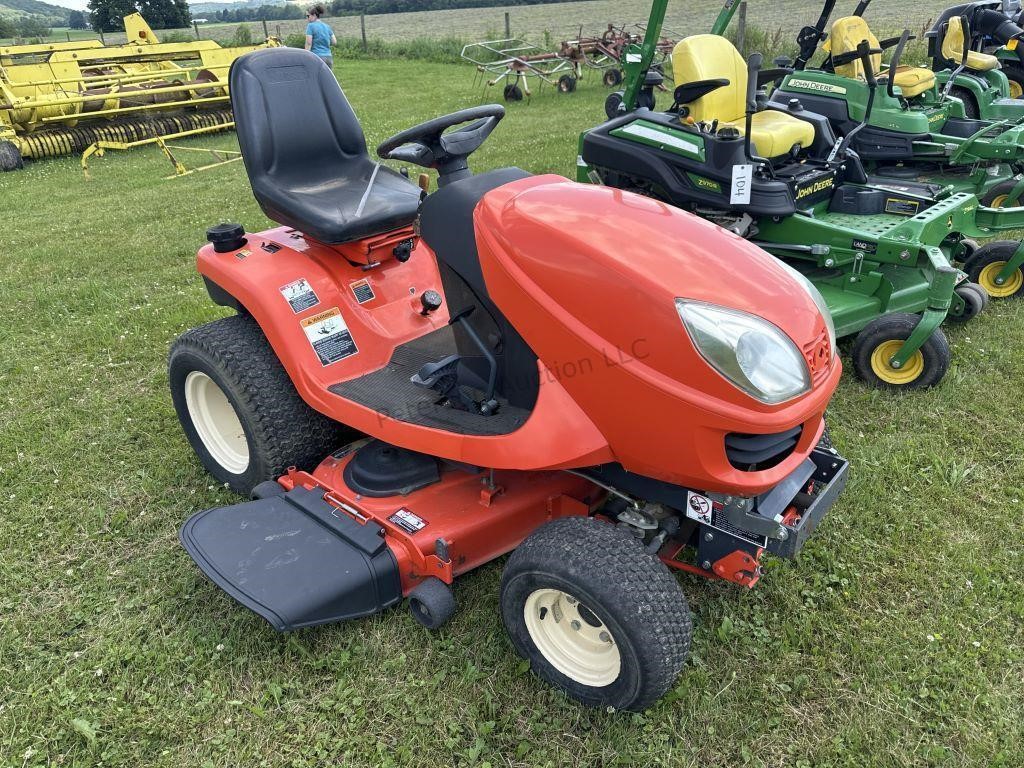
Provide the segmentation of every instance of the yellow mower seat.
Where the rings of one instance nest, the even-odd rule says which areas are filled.
[[[855,51],[862,41],[868,41],[870,48],[879,49],[879,42],[872,32],[863,18],[858,16],[850,16],[838,19],[833,23],[830,35],[823,46],[824,50],[835,56]],[[902,95],[906,98],[912,98],[934,87],[936,78],[932,71],[921,67],[899,66],[894,75],[893,84],[901,89]],[[840,76],[855,79],[865,79],[863,63],[859,59],[835,68],[835,73]],[[884,79],[890,76],[890,72],[882,70],[882,54],[873,54],[870,58],[872,69],[878,79]]]
[[[935,74],[930,70],[919,67],[901,66],[896,69],[894,84],[900,88],[903,96],[907,98],[912,98],[932,88],[935,84]],[[889,76],[890,72],[883,73],[883,78]]]
[[[673,75],[675,82],[680,84],[713,79],[727,79],[730,83],[713,91],[689,104],[690,116],[696,121],[710,122],[717,119],[720,127],[733,126],[743,133],[745,129],[745,103],[747,87],[747,65],[735,47],[726,38],[716,35],[702,34],[687,38],[677,43],[672,52]],[[771,158],[786,154],[796,145],[807,147],[813,144],[815,136],[814,125],[785,113],[772,110],[765,110],[752,115],[751,142],[759,156]]]
[[[958,15],[949,19],[943,39],[941,49],[942,56],[958,65],[962,61],[965,39],[962,21]],[[969,50],[967,54],[966,67],[971,70],[978,71],[990,71],[999,67],[999,61],[997,57],[975,51]]]

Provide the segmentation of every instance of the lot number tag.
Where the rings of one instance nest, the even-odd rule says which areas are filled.
[[[732,175],[730,199],[730,204],[749,204],[751,196],[752,175],[753,167],[751,164],[739,164],[732,167]]]

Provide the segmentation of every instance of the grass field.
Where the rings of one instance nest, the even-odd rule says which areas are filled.
[[[767,576],[753,592],[681,575],[697,621],[691,659],[673,692],[643,715],[585,711],[536,680],[510,649],[496,607],[502,560],[466,576],[456,586],[461,611],[442,631],[430,634],[401,609],[360,621],[281,636],[205,581],[177,543],[176,529],[193,511],[236,499],[209,480],[188,448],[170,404],[164,365],[169,344],[181,331],[224,314],[208,300],[192,261],[207,224],[236,219],[252,232],[265,226],[239,163],[184,179],[161,181],[169,169],[159,152],[144,150],[93,161],[93,180],[83,181],[76,157],[43,162],[0,177],[3,321],[0,325],[0,478],[3,488],[0,571],[0,764],[10,766],[804,766],[1003,766],[1024,765],[1024,489],[1020,405],[1024,397],[1024,303],[1000,303],[968,326],[949,329],[955,362],[941,388],[904,397],[874,392],[846,376],[830,410],[835,440],[853,463],[851,483],[797,563],[769,561]],[[486,99],[463,68],[432,64],[342,62],[337,69],[373,146],[403,126]],[[477,170],[514,163],[535,172],[572,173],[577,132],[599,120],[605,90],[591,80],[569,97],[545,91],[530,103],[517,104],[473,162]],[[626,239],[610,247],[643,247]]]
[[[389,41],[406,40],[411,37],[460,38],[469,41],[504,37],[504,13],[510,12],[512,34],[541,44],[548,38],[556,42],[575,37],[582,27],[584,33],[599,34],[611,23],[619,25],[646,22],[650,11],[650,0],[581,0],[575,2],[370,15],[366,17],[367,37]],[[770,32],[781,30],[793,37],[802,26],[814,23],[821,9],[820,3],[809,4],[803,0],[777,0],[771,3],[752,0],[748,5],[748,23]],[[869,21],[880,29],[897,32],[907,25],[916,33],[951,3],[946,0],[925,0],[915,3],[875,2],[868,13]],[[670,3],[665,21],[666,33],[677,38],[707,31],[723,4],[717,0],[676,0]],[[325,18],[339,37],[360,37],[360,24],[357,16]],[[213,23],[198,26],[202,38],[224,40],[231,38],[239,25]],[[267,22],[269,33],[283,37],[303,32],[306,24],[305,19]],[[853,1],[840,3],[835,16],[852,13]],[[261,22],[247,22],[254,37],[262,36]],[[124,34],[106,34],[107,43],[124,42]],[[64,30],[55,30],[51,40],[66,40]]]

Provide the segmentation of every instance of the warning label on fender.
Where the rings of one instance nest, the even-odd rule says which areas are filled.
[[[368,280],[364,279],[350,284],[350,287],[358,303],[361,304],[371,301],[375,298],[375,294]]]
[[[299,313],[314,306],[320,302],[312,287],[304,277],[283,286],[279,289],[281,293],[288,302],[294,313]]]
[[[357,353],[358,349],[339,309],[336,307],[304,319],[300,321],[304,332],[323,365],[329,365]]]
[[[409,533],[416,533],[424,528],[428,524],[424,520],[405,508],[401,508],[389,517],[389,521],[400,527]]]

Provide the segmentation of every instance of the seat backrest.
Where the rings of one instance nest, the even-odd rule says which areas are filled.
[[[963,25],[960,16],[953,16],[948,20],[942,42],[941,51],[943,57],[959,64],[962,60],[963,55],[964,37]]]
[[[686,38],[677,43],[672,52],[673,77],[676,84],[681,84],[711,79],[723,78],[729,80],[729,84],[719,88],[689,104],[690,115],[694,120],[709,122],[713,120],[730,121],[743,117],[746,111],[747,67],[742,57],[731,42],[722,36],[709,34],[701,34]]]
[[[330,69],[321,58],[305,50],[278,47],[255,51],[237,58],[230,68],[229,83],[237,135],[245,166],[256,198],[260,200],[264,190],[283,187],[310,186],[337,178],[353,163],[363,164],[369,161],[365,139],[360,124]]]
[[[838,19],[833,23],[830,34],[823,47],[827,51],[833,56],[855,51],[860,43],[866,40],[871,48],[875,49],[879,48],[879,41],[871,31],[864,19],[859,16],[849,16]],[[854,79],[865,79],[864,64],[858,59],[850,63],[835,67],[835,74]],[[881,73],[882,61],[882,54],[872,54],[870,58],[872,68],[875,75]]]

